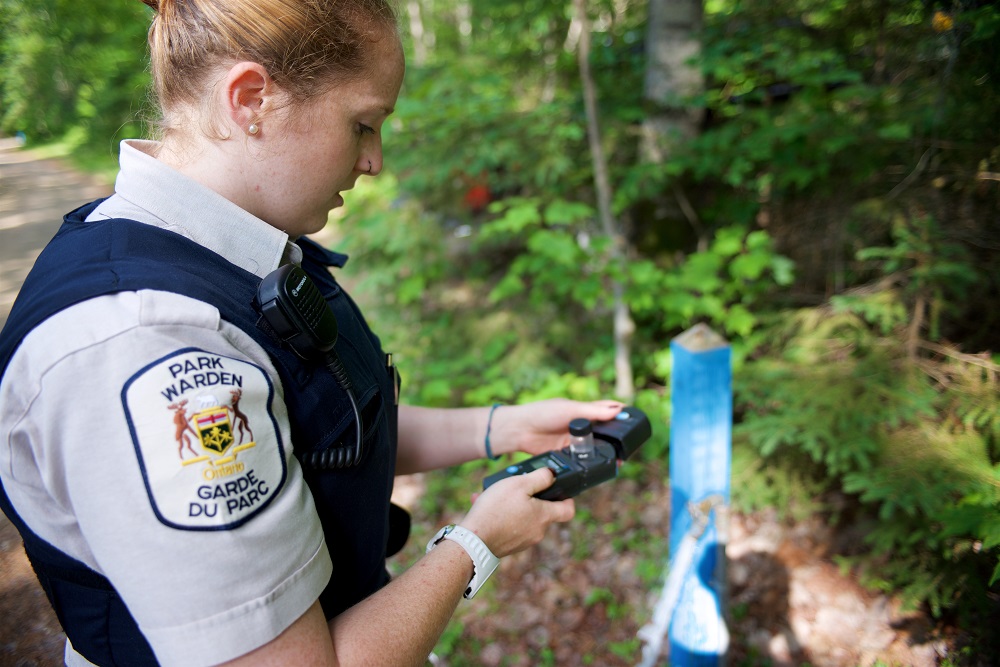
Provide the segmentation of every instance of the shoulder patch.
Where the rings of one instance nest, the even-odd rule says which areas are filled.
[[[157,518],[167,526],[187,530],[225,530],[235,528],[252,519],[269,504],[286,481],[285,451],[272,409],[275,391],[269,378],[259,365],[189,347],[171,354],[139,370],[122,388],[122,400],[148,496]]]

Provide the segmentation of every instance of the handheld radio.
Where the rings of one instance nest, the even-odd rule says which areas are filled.
[[[555,479],[552,485],[535,496],[544,500],[561,500],[574,497],[585,490],[617,476],[619,462],[628,459],[652,434],[650,422],[642,411],[634,407],[626,407],[613,420],[593,423],[584,419],[573,420],[570,424],[571,446],[558,450],[551,451],[511,465],[503,470],[488,476],[483,481],[483,490],[502,479],[547,467],[553,471]]]
[[[354,466],[361,462],[363,433],[362,421],[350,378],[334,349],[338,334],[336,318],[319,289],[299,266],[287,264],[267,275],[259,286],[256,299],[262,318],[266,330],[288,346],[302,359],[322,361],[346,393],[354,412],[356,423],[356,435],[353,449],[337,448],[310,452],[302,456],[302,463],[309,467],[321,470]]]

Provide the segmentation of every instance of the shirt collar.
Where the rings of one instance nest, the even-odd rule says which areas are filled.
[[[302,250],[282,231],[244,210],[207,187],[180,173],[152,156],[158,147],[158,142],[142,140],[126,140],[121,142],[120,167],[115,186],[116,194],[134,207],[150,215],[151,219],[139,220],[176,232],[209,249],[247,271],[261,278],[285,263],[301,263]]]

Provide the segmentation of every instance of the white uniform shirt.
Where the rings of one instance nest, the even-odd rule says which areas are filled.
[[[43,539],[107,577],[119,591],[163,665],[209,665],[235,658],[273,639],[309,608],[329,581],[332,566],[311,495],[293,455],[280,380],[265,351],[244,332],[222,320],[214,306],[176,294],[149,290],[100,296],[63,310],[32,330],[15,353],[0,386],[0,475],[12,503],[25,522]],[[301,260],[301,250],[281,232],[148,155],[155,143],[123,141],[115,195],[101,204],[88,219],[125,217],[180,233],[261,278],[284,262]],[[90,664],[67,643],[66,660],[69,666]]]

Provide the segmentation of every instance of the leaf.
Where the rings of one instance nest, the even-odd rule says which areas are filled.
[[[779,286],[788,286],[792,284],[794,280],[794,262],[786,257],[775,255],[772,259],[772,266],[771,266],[775,281]]]
[[[592,207],[584,203],[567,201],[558,199],[546,205],[543,217],[547,223],[555,225],[565,225],[580,221],[594,218],[595,212]]]
[[[734,278],[748,280],[757,280],[763,274],[764,270],[770,267],[772,263],[772,257],[769,253],[759,252],[754,252],[737,256],[730,262],[729,267],[730,273]]]
[[[539,225],[543,219],[539,210],[539,201],[535,199],[521,199],[512,203],[500,218],[484,227],[483,233],[484,237],[490,237],[506,235],[516,235],[528,228]]]
[[[732,226],[718,231],[712,246],[713,252],[725,257],[736,255],[743,249],[743,238],[744,234],[742,229],[736,226]]]
[[[681,276],[684,286],[688,289],[705,293],[716,291],[722,283],[718,273],[723,264],[723,258],[713,253],[703,252],[691,255],[683,266],[681,272]]]
[[[913,128],[911,124],[904,122],[897,122],[879,128],[877,135],[879,138],[892,141],[902,141],[910,139],[913,133]]]
[[[724,321],[727,331],[745,337],[751,332],[756,323],[756,319],[750,311],[740,304],[737,304],[730,307],[727,312]]]
[[[414,275],[400,282],[396,292],[399,302],[404,305],[416,302],[421,299],[426,289],[426,283],[424,275]]]
[[[528,249],[548,261],[541,265],[548,270],[552,269],[554,264],[571,268],[570,272],[562,272],[569,279],[575,278],[579,271],[579,257],[581,253],[580,247],[574,238],[562,230],[541,229],[533,233],[528,240]]]
[[[488,297],[491,303],[497,303],[513,296],[524,292],[526,288],[525,284],[521,277],[512,271],[506,274],[490,293]]]

